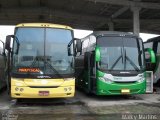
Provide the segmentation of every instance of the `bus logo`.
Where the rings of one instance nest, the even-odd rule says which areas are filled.
[[[38,68],[19,68],[18,71],[21,72],[27,72],[36,73],[40,72],[40,69]]]

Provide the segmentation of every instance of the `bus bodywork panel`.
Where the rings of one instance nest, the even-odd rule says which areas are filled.
[[[110,95],[133,94],[142,94],[146,93],[146,79],[145,68],[144,51],[142,39],[134,35],[127,33],[119,32],[97,31],[99,32],[94,32],[90,35],[82,39],[81,38],[82,44],[82,50],[81,54],[78,54],[76,58],[76,76],[77,82],[76,80],[76,85],[82,89],[87,93],[93,93],[97,95]]]
[[[109,74],[104,74],[106,73],[100,72],[98,70],[97,75],[97,90],[96,94],[99,95],[113,95],[130,94],[144,94],[146,91],[146,80],[141,81],[143,82],[139,82],[137,81],[141,79],[141,77],[139,77],[139,75],[132,77],[134,76],[130,77],[127,77],[113,76]],[[109,78],[111,78],[113,82],[109,83],[110,82],[105,82],[105,80],[100,79],[102,78],[106,75],[107,76],[112,76]],[[143,77],[144,78],[145,74]],[[142,76],[141,74],[140,76]]]
[[[145,85],[146,87],[146,83],[145,81],[141,83],[129,84],[130,83],[126,84],[120,84],[116,83],[108,84],[104,82],[98,80],[97,83],[97,93],[95,94],[100,95],[107,95],[105,94],[110,95],[115,95],[130,94],[142,94],[146,93],[146,89]]]
[[[38,27],[36,28],[40,27],[38,28],[45,27],[56,28],[65,29],[74,30],[69,26],[57,24],[43,23],[23,23],[16,25],[17,28],[22,27]]]
[[[61,79],[29,79],[27,78],[25,79],[11,78],[11,97],[14,98],[50,98],[69,97],[73,97],[75,92],[75,79],[73,78],[67,78],[67,80]],[[44,92],[44,93],[44,94],[40,94],[40,92]],[[45,94],[45,93],[46,92],[48,93]]]
[[[68,54],[69,46],[72,52],[74,48],[74,41],[71,46],[67,45],[73,40],[73,30],[71,27],[63,25],[44,23],[24,23],[16,25],[15,29],[12,47],[13,52],[8,55],[12,56],[10,63],[11,72],[8,76],[12,79],[9,80],[11,96],[13,98],[52,98],[69,97],[73,97],[75,92],[74,64],[74,56]]]

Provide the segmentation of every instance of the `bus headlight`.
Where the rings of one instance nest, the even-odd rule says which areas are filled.
[[[71,91],[72,89],[72,87],[69,87],[68,90]]]
[[[67,88],[64,88],[65,93],[67,90]]]
[[[20,89],[17,87],[16,86],[15,91],[18,91]]]
[[[22,88],[20,88],[21,93],[24,89]]]
[[[142,83],[140,82],[142,82],[146,79],[143,77],[141,78],[136,82]]]
[[[68,92],[72,90],[72,87],[68,87],[63,89],[65,90],[63,91]]]
[[[111,83],[114,82],[110,79],[103,77],[99,77],[100,80],[107,83]]]

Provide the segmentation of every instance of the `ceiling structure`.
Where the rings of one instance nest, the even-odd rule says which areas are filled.
[[[140,31],[150,33],[160,34],[160,0],[0,0],[0,25],[15,25],[19,23],[34,22],[48,22],[52,23],[68,25],[72,27],[77,29],[96,30],[108,30],[111,22],[114,26],[114,30],[119,31],[133,31],[133,14],[132,9],[135,8],[140,10],[139,14],[140,16]]]

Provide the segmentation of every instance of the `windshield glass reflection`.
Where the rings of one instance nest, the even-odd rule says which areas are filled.
[[[20,46],[18,55],[14,55],[13,62],[13,73],[17,73],[21,74],[25,73],[36,74],[52,74],[61,75],[68,74],[72,74],[74,73],[73,64],[73,56],[68,56],[67,47],[68,43],[72,40],[72,34],[70,30],[61,29],[45,28],[18,28],[15,35],[16,35],[20,43]],[[21,72],[18,70],[22,68],[34,68],[39,69],[39,72],[29,72],[32,70]]]

